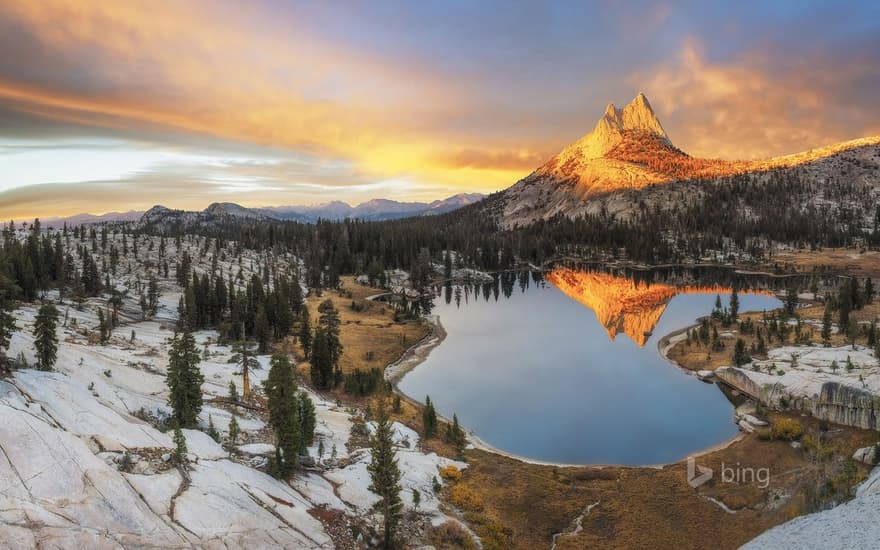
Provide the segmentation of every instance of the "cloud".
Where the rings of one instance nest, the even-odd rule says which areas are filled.
[[[279,146],[329,158],[344,158],[358,163],[361,169],[382,177],[419,172],[435,151],[442,151],[445,143],[467,141],[465,134],[452,141],[450,133],[440,131],[448,117],[467,111],[467,100],[449,78],[416,64],[377,58],[330,43],[313,34],[304,22],[295,21],[284,35],[262,31],[247,9],[235,19],[214,4],[155,2],[146,15],[141,3],[123,1],[88,5],[60,0],[37,3],[13,2],[0,7],[0,18],[19,29],[14,38],[29,41],[23,57],[7,56],[0,74],[0,100],[5,108],[66,124],[127,130],[133,134],[164,127],[167,131],[189,132],[255,144]],[[6,52],[16,46],[8,35],[0,44]]]
[[[771,52],[758,50],[739,54],[729,62],[711,62],[706,59],[698,40],[690,38],[683,42],[676,60],[647,71],[636,72],[628,79],[635,85],[641,86],[657,109],[674,142],[694,156],[749,159],[796,152],[869,134],[880,118],[868,103],[877,99],[853,97],[847,102],[838,101],[847,88],[861,88],[860,81],[880,75],[880,59],[852,60],[812,59],[797,67],[774,58]]]
[[[696,155],[715,157],[751,157],[790,152],[876,131],[880,124],[874,103],[880,82],[876,20],[867,11],[860,26],[848,12],[830,8],[800,36],[778,35],[783,48],[758,40],[780,23],[793,25],[789,8],[779,20],[775,9],[715,7],[649,2],[515,6],[486,2],[460,6],[372,4],[233,2],[226,0],[156,1],[8,0],[0,2],[0,51],[15,53],[0,57],[0,137],[9,140],[115,140],[111,146],[239,159],[224,165],[153,166],[150,171],[107,179],[104,173],[80,178],[94,201],[87,210],[120,209],[108,200],[165,201],[164,192],[184,207],[201,207],[212,200],[242,200],[250,181],[257,196],[269,203],[387,193],[403,199],[438,198],[443,193],[469,190],[489,192],[507,187],[593,127],[605,104],[646,91],[676,144]],[[35,186],[20,194],[0,194],[0,217],[11,211],[35,215],[49,202],[61,209],[60,193],[82,210],[77,184],[49,188],[54,197],[41,199]],[[681,41],[683,33],[700,33],[714,50],[705,51],[697,37]],[[0,157],[0,173],[7,169],[0,189],[16,184]],[[126,192],[109,192],[109,180]],[[805,43],[821,44],[800,55]],[[819,36],[816,24],[832,27]],[[59,158],[46,147],[46,159]]]
[[[418,200],[430,200],[458,192],[456,188],[443,185],[419,185],[414,191],[413,182],[405,178],[376,178],[359,172],[350,164],[296,156],[252,158],[208,155],[201,156],[175,155],[162,162],[123,176],[104,179],[22,185],[0,191],[0,220],[72,215],[86,212],[98,214],[115,210],[145,210],[158,203],[175,208],[200,210],[212,202],[229,201],[252,207],[324,202],[330,197],[343,195],[348,200],[366,200],[378,197]],[[0,146],[0,154],[15,154],[16,148],[12,153]]]
[[[550,158],[556,151],[550,151],[540,152],[527,149],[512,150],[506,149],[497,150],[487,149],[457,149],[459,150],[448,151],[436,156],[435,159],[438,164],[452,168],[469,168],[479,170],[504,170],[529,172]]]

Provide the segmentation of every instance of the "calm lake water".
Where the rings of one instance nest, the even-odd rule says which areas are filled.
[[[510,296],[462,287],[448,288],[449,302],[442,296],[436,299],[434,310],[447,332],[447,339],[431,352],[427,360],[403,378],[398,386],[407,394],[421,401],[428,394],[441,414],[450,418],[457,413],[461,423],[489,444],[501,450],[534,460],[578,464],[650,465],[678,461],[689,454],[723,442],[738,431],[732,420],[733,406],[715,385],[707,384],[678,370],[659,355],[657,340],[672,331],[685,326],[711,311],[716,294],[679,294],[671,298],[643,348],[622,331],[612,340],[594,311],[565,294],[547,281],[531,282],[526,289],[516,285]],[[773,309],[781,303],[771,296],[740,294],[740,311]],[[721,295],[726,307],[728,296]]]

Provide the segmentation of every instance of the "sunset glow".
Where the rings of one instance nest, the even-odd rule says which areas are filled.
[[[695,4],[630,3],[626,9],[610,9],[610,4],[506,6],[492,4],[406,7],[389,3],[319,4],[268,1],[248,4],[217,2],[96,2],[3,0],[0,5],[0,135],[0,217],[17,218],[148,208],[160,200],[177,208],[201,208],[218,199],[253,206],[371,199],[430,200],[465,191],[491,192],[510,186],[589,129],[610,98],[630,99],[640,90],[650,96],[674,143],[691,155],[710,158],[745,159],[791,153],[880,132],[880,117],[874,105],[880,84],[880,9],[872,2],[849,10],[801,2],[716,8]],[[797,34],[777,30],[799,28]]]

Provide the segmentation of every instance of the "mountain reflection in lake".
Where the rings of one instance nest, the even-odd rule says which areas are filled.
[[[728,280],[731,274],[713,275],[718,284],[693,279],[694,274],[621,274],[558,268],[544,277],[539,273],[504,273],[494,283],[475,285],[448,285],[440,289],[433,312],[438,315],[448,335],[445,341],[431,352],[426,361],[404,377],[399,386],[406,394],[421,400],[428,394],[444,417],[457,413],[462,424],[487,443],[503,451],[531,459],[560,463],[645,465],[672,462],[726,440],[737,431],[732,419],[732,406],[718,389],[682,372],[661,358],[655,343],[660,336],[692,323],[697,317],[710,313],[717,293],[726,305],[732,283],[740,289],[740,311],[773,309],[781,303],[765,291],[752,293],[745,289],[756,281]]]

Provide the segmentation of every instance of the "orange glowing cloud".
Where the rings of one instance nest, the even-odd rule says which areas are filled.
[[[607,101],[646,91],[676,145],[696,156],[746,159],[793,152],[878,132],[877,116],[869,109],[880,73],[870,35],[823,59],[806,59],[798,66],[767,48],[735,53],[720,62],[702,49],[697,38],[686,39],[671,58],[662,35],[681,20],[681,12],[673,3],[659,3],[652,9],[605,4],[598,11],[571,3],[573,17],[553,22],[554,11],[538,5],[512,10],[478,3],[462,11],[423,3],[404,7],[271,3],[212,0],[170,1],[3,0],[0,9],[0,79],[0,138],[46,140],[46,127],[68,137],[116,138],[139,147],[146,142],[171,148],[202,140],[283,162],[307,156],[316,168],[291,175],[283,168],[255,177],[271,180],[275,196],[256,178],[253,193],[274,204],[308,199],[325,200],[394,189],[396,200],[435,199],[465,190],[489,192],[509,186],[592,128]],[[8,175],[0,184],[0,214],[30,215],[43,206],[36,183],[62,183],[61,179],[18,182]],[[142,204],[167,199],[150,194],[150,184],[139,172],[126,189]],[[179,207],[201,207],[209,188],[195,192],[182,185],[175,198]],[[190,166],[185,182],[198,181],[199,169]],[[255,201],[243,191],[224,200]],[[584,56],[598,44],[607,55]],[[103,204],[89,209],[118,210],[119,204]],[[149,174],[165,184],[173,174]],[[321,165],[343,165],[345,170],[325,171]],[[10,195],[11,188],[28,186],[28,191]],[[534,26],[527,40],[522,33],[525,24]],[[862,51],[864,63],[850,57]]]
[[[819,82],[806,70],[785,71],[769,68],[762,52],[752,52],[731,63],[712,63],[705,60],[698,41],[692,38],[683,41],[677,61],[631,75],[630,82],[641,86],[652,100],[676,144],[692,155],[707,158],[750,159],[793,153],[871,134],[868,127],[854,133],[851,121],[859,117],[859,106],[842,105],[834,101],[826,83]],[[831,73],[825,76],[827,81],[851,82],[853,71],[866,71],[864,67],[850,65],[821,68]]]
[[[51,81],[0,80],[0,101],[26,111],[59,120],[125,128],[152,125],[250,143],[289,148],[327,158],[341,158],[354,162],[361,173],[383,178],[403,176],[414,177],[451,188],[492,189],[503,187],[522,175],[526,162],[511,162],[510,142],[487,146],[477,138],[441,131],[445,117],[468,110],[467,100],[448,79],[417,66],[393,65],[360,52],[345,51],[295,25],[284,36],[246,26],[248,10],[233,19],[214,16],[220,8],[208,3],[152,2],[147,13],[142,3],[122,1],[89,5],[65,0],[51,0],[38,3],[13,1],[0,7],[3,18],[13,19],[39,40],[43,47],[75,58],[98,51],[103,86],[98,90],[59,85]],[[531,161],[543,155],[521,150],[514,157]],[[476,153],[463,156],[462,148]]]

